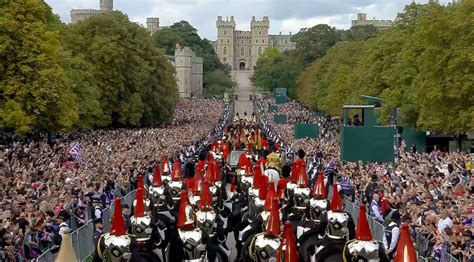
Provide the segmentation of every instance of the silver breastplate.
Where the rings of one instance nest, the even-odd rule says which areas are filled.
[[[349,230],[348,228],[349,216],[347,213],[343,212],[334,212],[330,210],[327,213],[328,224],[327,229],[328,236],[333,239],[344,239],[344,237],[347,241],[349,238]]]
[[[130,247],[131,241],[130,237],[128,235],[118,236],[111,235],[109,232],[104,235],[104,242],[105,246],[104,257],[106,262],[118,262],[127,261],[130,259],[131,255]]]
[[[376,262],[380,261],[379,254],[379,243],[376,241],[367,241],[355,240],[348,243],[347,242],[346,248],[351,256],[355,259],[364,259],[364,261],[371,262]]]
[[[204,211],[200,210],[196,212],[196,217],[199,228],[204,232],[206,232],[210,237],[214,236],[215,232],[215,226],[217,214],[214,210]]]
[[[183,182],[181,181],[170,181],[168,185],[169,185],[169,191],[174,201],[178,201],[180,200],[180,196],[182,189]]]
[[[185,261],[190,261],[194,260],[199,261],[198,259],[204,259],[205,250],[206,246],[202,243],[202,232],[200,228],[195,228],[191,230],[185,230],[179,229],[178,232],[181,240],[183,244],[184,258]]]
[[[200,196],[201,195],[195,194],[189,197],[189,201],[191,205],[193,208],[193,209],[197,210],[199,206]]]
[[[166,204],[165,201],[165,188],[163,185],[159,187],[155,187],[153,186],[149,188],[149,195],[152,201],[154,206],[160,206],[164,204]]]
[[[262,234],[255,236],[254,251],[254,255],[256,259],[256,261],[276,261],[276,256],[281,244],[281,239],[278,237],[268,237],[263,234]]]
[[[321,200],[313,198],[311,198],[309,202],[310,204],[310,215],[309,219],[319,223],[323,214],[327,211],[328,203],[329,202],[325,199],[321,199]]]
[[[138,217],[132,216],[130,219],[132,229],[132,233],[136,238],[138,242],[143,242],[149,240],[151,237],[152,232],[151,221],[151,217],[147,215],[147,216],[142,217]]]

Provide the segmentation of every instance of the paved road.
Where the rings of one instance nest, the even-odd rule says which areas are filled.
[[[239,100],[235,101],[234,113],[238,113],[241,117],[245,111],[250,116],[253,112],[253,107],[250,100],[250,95],[254,95],[255,90],[250,81],[251,71],[233,71],[232,76],[233,80],[237,82],[237,85],[234,91],[234,96],[237,95]]]
[[[250,80],[250,77],[252,73],[251,71],[232,71],[232,79],[237,82],[237,86],[234,90],[234,100],[236,95],[238,96],[238,100],[235,101],[234,106],[234,114],[237,113],[242,117],[245,111],[249,117],[253,112],[253,108],[252,104],[250,100],[250,95],[254,95],[255,90]],[[235,261],[236,255],[235,241],[233,233],[229,233],[228,238],[226,243],[228,248],[231,250],[230,261]]]

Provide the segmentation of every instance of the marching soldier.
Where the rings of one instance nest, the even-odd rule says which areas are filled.
[[[297,228],[297,238],[300,245],[300,254],[303,261],[310,261],[311,255],[314,255],[314,243],[320,240],[325,233],[325,228],[321,224],[321,219],[326,213],[329,205],[327,199],[326,189],[324,183],[324,175],[320,174],[317,179],[312,191],[311,198],[309,201],[309,205],[304,216],[301,224]]]
[[[330,206],[330,210],[325,214],[323,216],[321,220],[321,226],[326,227],[326,236],[315,244],[315,252],[314,254],[316,261],[330,262],[335,261],[342,261],[342,254],[345,243],[355,237],[355,225],[351,215],[344,211],[344,206],[341,198],[338,192],[337,184],[334,184]]]
[[[360,205],[359,211],[359,215],[356,233],[356,238],[347,242],[344,248],[343,256],[344,262],[353,261],[371,261],[388,262],[390,261],[386,254],[382,243],[380,243],[372,239],[372,235],[370,229],[367,219],[366,213],[366,209],[365,205]]]

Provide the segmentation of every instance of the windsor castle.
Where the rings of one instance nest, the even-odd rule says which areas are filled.
[[[264,15],[263,20],[257,21],[253,16],[250,25],[251,31],[243,31],[235,30],[236,23],[233,16],[224,20],[219,15],[216,23],[217,33],[217,39],[214,43],[214,48],[222,63],[227,64],[234,70],[253,70],[256,65],[258,57],[264,52],[266,48],[275,48],[283,52],[287,50],[295,49],[295,43],[291,42],[291,33],[288,35],[269,35],[270,22],[268,17]]]
[[[269,35],[270,21],[268,17],[264,16],[262,20],[256,20],[255,15],[250,22],[250,31],[244,31],[236,30],[236,23],[233,16],[224,20],[222,16],[218,16],[216,23],[217,35],[217,40],[213,42],[213,47],[221,62],[228,65],[233,70],[254,70],[259,56],[264,52],[266,48],[275,48],[282,52],[295,49],[296,45],[291,39],[291,31],[289,35]],[[194,52],[188,47],[183,47],[177,46],[175,52],[174,56],[168,56],[169,60],[175,67],[180,97],[198,97],[202,96],[203,84],[203,59],[195,56]],[[71,23],[77,23],[90,17],[113,11],[113,0],[99,0],[100,6],[100,10],[88,9],[75,9],[71,10]],[[394,24],[389,20],[368,20],[365,13],[359,13],[356,20],[352,20],[352,26],[363,25],[373,25],[382,30],[386,29]],[[146,28],[152,34],[161,29],[159,18],[151,17],[146,19]]]

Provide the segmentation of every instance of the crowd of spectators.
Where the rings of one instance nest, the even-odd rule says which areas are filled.
[[[63,225],[79,227],[94,217],[87,210],[91,208],[94,196],[106,194],[111,198],[125,194],[128,186],[137,176],[149,170],[165,154],[171,158],[178,158],[183,152],[192,148],[212,133],[222,119],[224,111],[228,109],[222,100],[189,99],[179,101],[175,109],[175,115],[172,123],[160,128],[97,130],[89,132],[18,140],[14,138],[0,147],[0,261],[25,261],[36,257],[47,249],[60,243]],[[69,154],[71,148],[77,144],[81,150],[81,161]]]
[[[473,154],[461,152],[444,152],[437,150],[428,153],[417,152],[415,148],[409,148],[402,142],[397,163],[346,163],[340,161],[339,130],[343,126],[340,119],[315,116],[307,109],[293,101],[283,105],[278,105],[278,112],[266,113],[266,121],[285,143],[290,145],[293,150],[303,149],[309,157],[317,158],[324,170],[328,168],[337,170],[339,181],[345,194],[349,195],[358,203],[363,202],[370,206],[370,215],[388,228],[392,221],[398,227],[402,221],[410,224],[412,235],[420,255],[433,258],[437,261],[449,261],[448,254],[460,261],[474,261],[474,226],[472,222],[474,206],[474,182],[472,166]],[[311,123],[317,123],[321,132],[317,139],[294,139],[294,125],[302,120]],[[283,114],[289,116],[285,124],[277,124],[273,122],[273,114]],[[260,105],[261,112],[266,112],[269,104],[275,104],[270,100],[264,100]],[[391,249],[388,244],[385,249]]]

